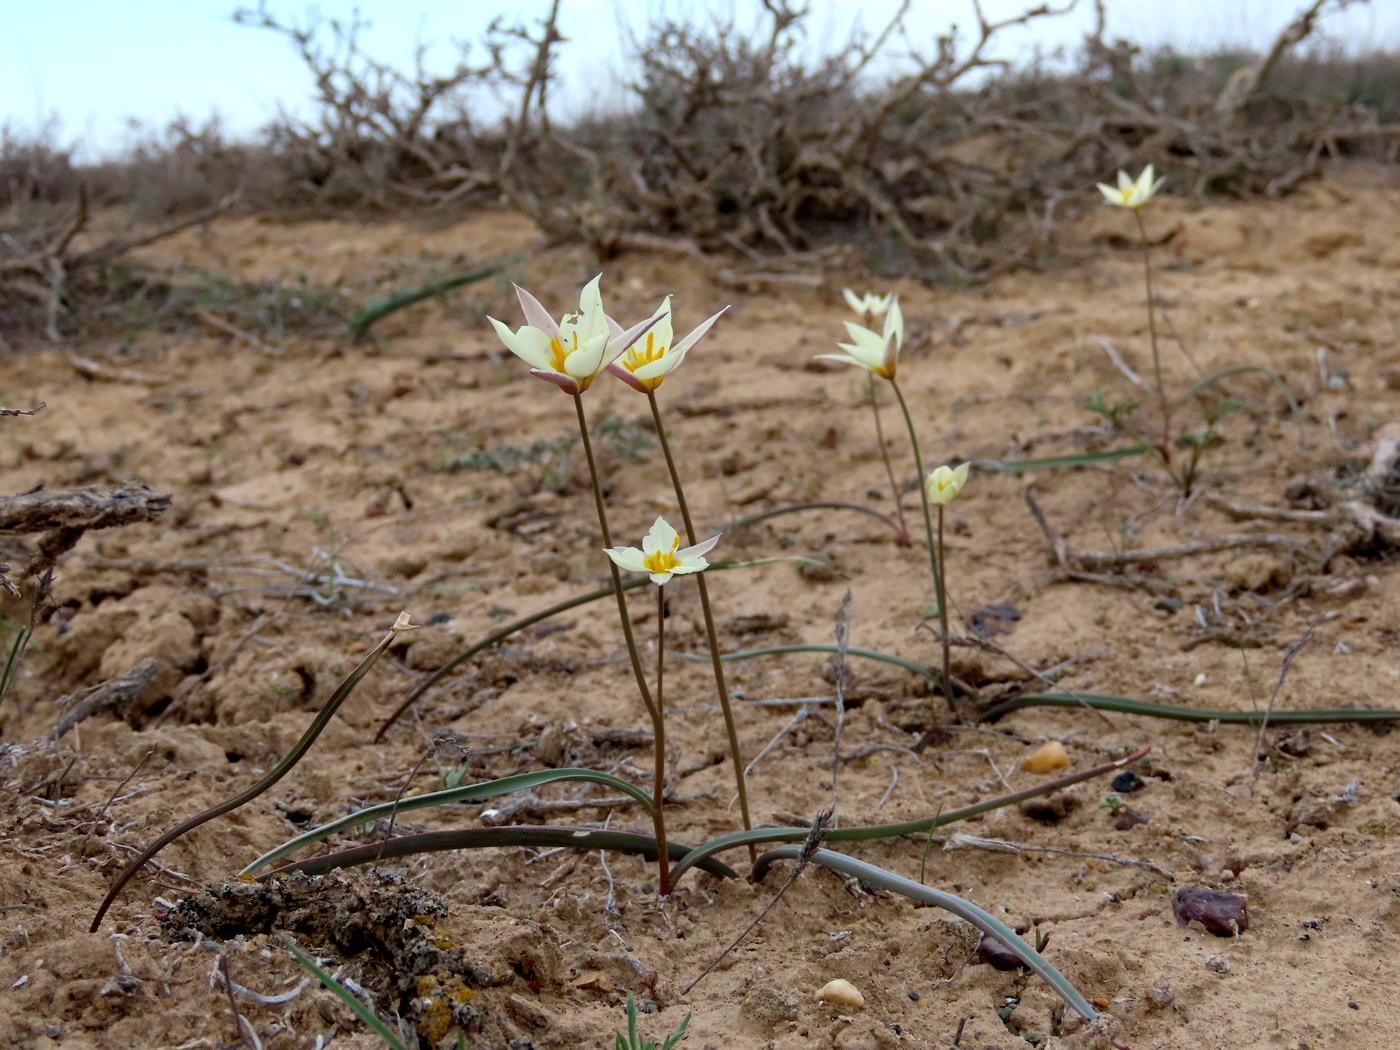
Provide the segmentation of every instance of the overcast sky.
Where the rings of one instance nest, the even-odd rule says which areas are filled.
[[[233,24],[234,0],[67,0],[8,4],[0,38],[0,121],[23,131],[56,118],[64,140],[81,144],[87,157],[120,148],[131,117],[158,126],[181,114],[200,119],[219,112],[232,132],[249,134],[273,116],[280,104],[297,111],[311,92],[310,77],[290,46],[274,34]],[[627,74],[618,42],[620,27],[630,24],[639,32],[651,18],[663,15],[689,20],[723,12],[752,23],[762,12],[756,0],[562,0],[561,28],[568,39],[560,66],[564,81],[558,103],[564,115],[620,98],[619,82]],[[1185,49],[1228,45],[1265,46],[1305,0],[1212,0],[1208,3],[1108,0],[1110,34],[1150,45],[1168,43]],[[427,42],[445,63],[452,55],[448,40],[476,38],[495,14],[536,18],[548,8],[548,0],[326,0],[314,6],[324,14],[345,16],[357,7],[372,26],[365,36],[368,51],[406,67],[418,42]],[[1369,0],[1327,17],[1325,34],[1351,48],[1400,47],[1400,0]],[[845,39],[853,24],[874,30],[897,9],[898,0],[813,0],[806,45],[816,50]],[[1075,45],[1093,16],[1091,0],[1080,0],[1079,10],[1008,38],[1000,53],[1010,57]],[[971,0],[916,0],[908,22],[910,43],[923,44],[952,22],[971,26]],[[1024,7],[1022,0],[983,0],[989,17],[1003,17]],[[313,5],[272,0],[271,10],[299,20]]]

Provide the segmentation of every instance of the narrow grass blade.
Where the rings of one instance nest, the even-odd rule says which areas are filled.
[[[367,1027],[382,1039],[391,1050],[407,1050],[405,1045],[377,1015],[347,989],[316,964],[314,960],[301,949],[290,935],[282,934],[282,940],[285,946],[301,966],[347,1006]]]
[[[401,814],[425,808],[480,800],[561,781],[588,782],[602,784],[635,798],[649,813],[652,809],[652,800],[645,791],[621,779],[602,772],[579,768],[560,768],[516,775],[485,782],[403,798],[396,802],[389,802],[364,808],[300,834],[255,859],[240,871],[239,875],[246,876],[288,856],[305,846],[320,841],[345,828],[377,820],[397,812]]]
[[[256,877],[258,881],[295,872],[319,874],[332,870],[425,853],[465,849],[520,846],[537,847],[557,847],[586,850],[606,850],[655,858],[657,851],[656,838],[638,833],[560,826],[513,826],[457,829],[400,836],[375,844],[364,845],[285,865]],[[708,873],[724,878],[738,878],[736,871],[717,861],[709,859],[699,865]],[[679,859],[695,851],[681,843],[669,842],[667,856]]]
[[[991,461],[985,465],[994,470],[1007,473],[1015,473],[1039,470],[1071,468],[1091,466],[1146,454],[1152,451],[1151,447],[1143,442],[1123,448],[1092,453],[1073,454],[1055,457],[1015,460]]]
[[[91,924],[90,932],[96,932],[108,910],[126,884],[145,864],[165,847],[188,832],[253,800],[278,782],[304,757],[341,705],[389,647],[402,628],[397,623],[339,685],[319,711],[312,723],[294,747],[269,773],[243,792],[193,817],[162,835],[128,864],[118,877],[102,902]],[[406,623],[406,614],[401,614],[399,623]]]
[[[8,654],[3,672],[0,676],[0,703],[4,700],[12,683],[19,664],[19,659],[28,635],[28,628],[21,627],[15,628],[16,636]]]
[[[477,282],[502,272],[513,260],[507,260],[488,264],[466,272],[443,276],[417,287],[401,290],[373,299],[348,319],[347,339],[353,343],[358,342],[364,338],[373,324],[398,311],[422,301],[450,290]]]
[[[1089,1022],[1098,1017],[1095,1009],[1073,985],[1009,927],[978,906],[958,896],[928,887],[878,867],[834,851],[819,848],[809,856],[809,862],[857,879],[870,886],[903,895],[917,901],[942,908],[967,921],[1000,942],[1029,968],[1049,984],[1063,1000]],[[759,857],[754,867],[752,881],[760,881],[775,860],[796,860],[803,852],[802,846],[782,846],[769,851]]]
[[[999,796],[956,810],[941,812],[934,817],[905,822],[867,826],[831,828],[824,834],[825,841],[836,842],[866,841],[926,833],[944,825],[972,818],[993,810],[1016,804],[1129,766],[1150,752],[1150,747],[1140,749],[1117,759],[1016,792]],[[804,842],[810,833],[810,828],[792,827],[775,827],[732,832],[709,839],[681,858],[672,869],[671,882],[675,888],[684,872],[719,853],[736,848],[777,842]]]
[[[1284,379],[1276,372],[1263,366],[1241,365],[1223,369],[1202,378],[1185,391],[1174,403],[1174,407],[1182,407],[1209,388],[1235,376],[1250,374],[1262,375],[1267,378],[1279,388],[1290,408],[1292,414],[1296,419],[1300,412],[1299,404]]]
[[[1098,710],[1172,720],[1256,726],[1266,720],[1270,724],[1374,723],[1400,721],[1400,709],[1354,709],[1276,710],[1272,712],[1193,708],[1108,695],[1083,693],[1044,693],[1026,694],[995,705],[982,714],[980,721],[988,722],[995,721],[1014,711],[1031,707],[1089,707]]]

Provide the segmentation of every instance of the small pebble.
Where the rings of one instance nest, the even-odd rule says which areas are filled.
[[[1018,969],[1024,965],[1019,958],[997,939],[988,937],[984,934],[980,937],[976,950],[976,954],[979,961],[987,964],[998,970],[1007,971]]]
[[[1030,754],[1021,759],[1020,765],[1023,770],[1035,774],[1046,774],[1067,767],[1071,764],[1067,749],[1058,741],[1049,741]]]
[[[1249,924],[1246,899],[1236,894],[1210,890],[1202,887],[1182,887],[1176,894],[1173,909],[1179,924],[1183,926],[1194,920],[1200,922],[1208,932],[1221,937],[1233,936],[1248,929]]]
[[[1172,1005],[1174,1001],[1174,991],[1170,985],[1157,986],[1147,990],[1144,996],[1150,1008],[1156,1010],[1164,1009]]]
[[[1133,808],[1126,806],[1119,806],[1114,809],[1111,818],[1111,826],[1118,830],[1127,830],[1135,826],[1149,822],[1148,816]]]
[[[1231,968],[1230,963],[1222,957],[1217,955],[1211,955],[1206,961],[1206,967],[1213,972],[1223,974],[1230,972]]]
[[[1125,770],[1112,779],[1111,786],[1113,791],[1120,794],[1129,794],[1142,789],[1145,785],[1143,780],[1132,770]]]
[[[1197,674],[1193,680],[1193,684],[1198,687],[1204,685],[1207,681],[1207,675],[1203,672]]]
[[[855,1010],[864,1006],[864,998],[861,992],[846,980],[837,978],[830,981],[818,992],[818,1000],[832,1003],[839,1007]]]

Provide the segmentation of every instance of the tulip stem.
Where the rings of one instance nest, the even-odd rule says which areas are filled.
[[[884,440],[882,424],[878,401],[878,394],[874,372],[867,372],[869,398],[872,409],[879,448],[887,475],[890,482],[899,529],[898,542],[900,546],[910,546],[910,538],[902,505],[902,493],[894,473],[889,453]]]
[[[936,542],[920,447],[909,408],[896,379],[890,378],[890,383],[900,406],[908,433],[919,479],[919,489],[930,562],[939,614],[943,662],[942,682],[950,713],[956,722],[960,717],[950,674],[950,640],[946,596],[942,566],[941,526],[942,522],[942,509],[940,505],[940,539]]]
[[[638,688],[653,725],[654,736],[661,741],[664,737],[660,712],[650,693],[642,666],[627,606],[625,594],[618,568],[609,557],[608,562],[626,646]],[[592,447],[581,394],[573,394],[578,424],[590,475],[598,520],[605,549],[613,547],[599,475]],[[659,842],[665,843],[665,831],[659,796],[654,801],[653,820],[655,836]],[[660,883],[663,896],[669,884],[668,876],[663,872]],[[664,847],[659,854],[661,866],[666,864]]]
[[[1160,448],[1162,457],[1170,472],[1171,427],[1170,422],[1171,410],[1162,376],[1155,318],[1152,271],[1150,257],[1150,245],[1140,209],[1132,208],[1141,240],[1149,331],[1155,381],[1162,420],[1162,438]]]
[[[734,768],[737,793],[744,829],[751,830],[752,825],[746,790],[745,767],[723,668],[720,649],[707,586],[706,573],[700,572],[696,577],[718,696],[728,739],[731,760]],[[695,545],[698,541],[689,508],[663,423],[654,391],[648,391],[648,398],[659,443],[666,461],[681,514],[689,545]],[[756,850],[750,845],[750,861],[756,860]]]
[[[659,817],[664,803],[665,786],[666,746],[664,723],[663,681],[665,640],[664,633],[666,614],[665,585],[657,586],[657,672],[655,701],[657,710],[654,737],[654,775],[653,806],[658,818],[655,822],[658,846],[658,894],[664,898],[670,894],[669,875],[669,862],[663,822]]]

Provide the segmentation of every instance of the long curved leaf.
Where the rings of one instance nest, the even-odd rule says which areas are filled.
[[[165,833],[130,862],[117,878],[99,907],[89,931],[96,932],[104,916],[128,881],[163,848],[190,831],[255,799],[279,781],[304,757],[341,705],[388,648],[407,621],[406,614],[400,614],[399,620],[338,686],[319,711],[308,728],[289,753],[266,775],[246,790],[191,818]]]
[[[633,784],[602,772],[579,768],[561,768],[514,775],[485,782],[403,798],[398,801],[369,806],[300,834],[258,857],[239,872],[241,876],[250,875],[312,843],[320,841],[344,828],[376,820],[394,813],[405,813],[426,808],[485,799],[516,791],[527,790],[560,781],[582,781],[602,784],[629,795],[651,812],[653,807],[650,795]]]
[[[854,877],[867,885],[903,895],[917,901],[942,908],[964,919],[1000,942],[1029,968],[1048,983],[1062,999],[1089,1022],[1098,1016],[1093,1007],[1073,985],[1009,927],[978,906],[960,897],[921,884],[844,854],[824,849],[818,849],[809,855],[809,862],[841,874]],[[782,846],[769,851],[759,857],[753,869],[752,880],[756,882],[762,879],[773,862],[784,859],[795,860],[803,853],[802,846]]]
[[[1042,692],[1025,694],[996,704],[981,715],[978,721],[994,721],[1016,710],[1039,706],[1092,708],[1098,710],[1175,720],[1256,726],[1267,717],[1263,711],[1190,708],[1110,695],[1066,691],[1062,693]],[[1348,709],[1276,710],[1267,715],[1268,724],[1372,723],[1400,721],[1400,709]],[[939,682],[938,671],[907,658],[874,650],[848,647],[847,655],[883,662],[909,670],[935,683]],[[828,644],[794,644],[731,652],[721,656],[726,661],[740,661],[768,655],[805,652],[836,653],[838,647]],[[681,653],[679,658],[695,661],[707,658],[695,654]]]
[[[751,526],[770,519],[788,514],[816,510],[841,510],[860,513],[879,520],[899,535],[900,529],[897,523],[887,515],[873,508],[863,504],[841,501],[804,501],[763,510],[728,522],[712,531],[717,532],[728,532]]]
[[[255,877],[257,881],[295,872],[319,874],[339,868],[375,863],[381,860],[449,850],[517,846],[556,847],[586,850],[597,849],[655,857],[657,852],[656,838],[638,833],[560,826],[517,825],[504,827],[455,829],[395,837],[380,843],[360,846],[288,864]],[[723,863],[710,859],[700,866],[709,873],[724,878],[738,878],[737,873]],[[667,856],[679,859],[694,850],[682,844],[669,842]]]
[[[402,1040],[371,1010],[331,975],[327,973],[305,952],[300,948],[289,934],[283,933],[281,938],[285,946],[299,964],[313,976],[349,1009],[392,1050],[406,1050]]]
[[[905,822],[866,826],[832,828],[825,833],[824,840],[834,842],[867,841],[929,832],[944,825],[972,818],[987,812],[1024,801],[1125,767],[1145,756],[1151,749],[1147,747],[1109,762],[1016,792],[999,796],[959,809],[940,813],[934,817]],[[692,867],[721,852],[740,847],[778,842],[803,842],[810,833],[810,828],[792,827],[776,827],[734,832],[714,837],[702,843],[678,861],[671,871],[671,886],[678,885],[680,877]]]
[[[1127,447],[1099,452],[1072,454],[1061,456],[1031,459],[990,461],[989,468],[1004,473],[1017,473],[1038,470],[1084,467],[1133,457],[1153,451],[1150,445],[1143,442]]]

